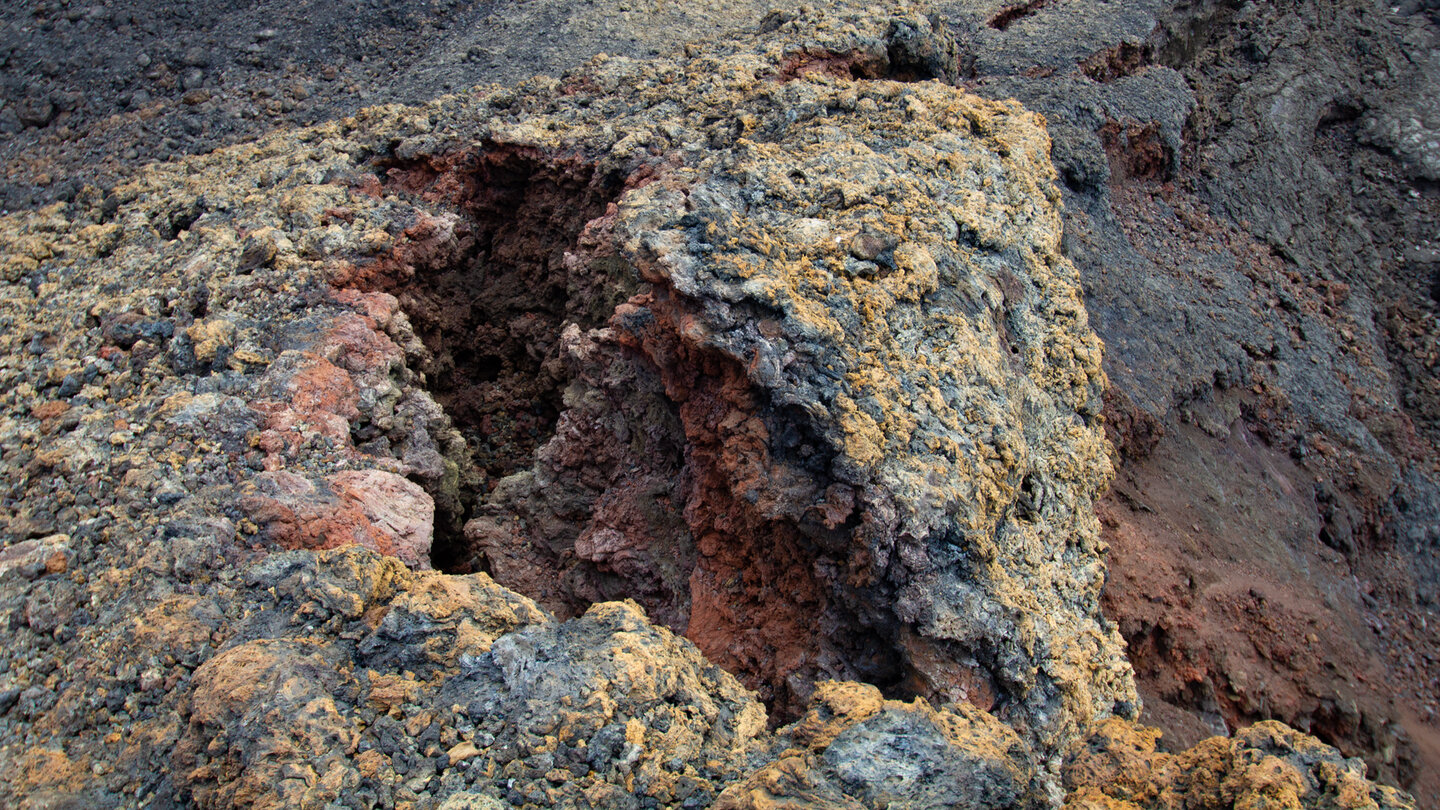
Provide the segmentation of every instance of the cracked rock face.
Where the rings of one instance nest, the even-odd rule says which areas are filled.
[[[1104,567],[1093,503],[1112,476],[1099,416],[1105,381],[1072,264],[1061,255],[1059,197],[1041,119],[1012,102],[984,101],[927,78],[953,78],[955,46],[929,17],[901,8],[885,16],[807,11],[768,17],[760,33],[654,60],[600,59],[564,77],[365,114],[150,170],[115,192],[0,220],[12,282],[0,302],[0,441],[7,455],[6,546],[0,553],[0,617],[13,634],[0,687],[0,797],[17,806],[375,807],[1058,806],[1065,792],[1097,804],[1108,739],[1133,733],[1138,702],[1119,636],[1098,611]],[[1368,790],[1350,761],[1288,729],[1285,743],[1350,789]],[[1184,790],[1211,789],[1203,751]],[[1267,796],[1261,774],[1226,796]],[[1236,763],[1263,744],[1247,738],[1229,748]],[[1382,806],[1406,806],[1398,793],[1374,791]]]
[[[799,711],[818,677],[858,678],[942,700],[966,700],[1009,717],[1044,750],[1052,751],[1093,718],[1135,711],[1135,698],[1117,636],[1095,610],[1104,574],[1092,503],[1111,475],[1100,425],[1100,344],[1087,325],[1074,268],[1059,253],[1060,221],[1048,140],[1035,118],[1013,104],[982,102],[935,83],[861,82],[832,78],[837,58],[877,73],[911,71],[947,46],[922,17],[876,24],[877,37],[821,22],[804,49],[763,40],[768,61],[748,53],[668,64],[612,60],[525,99],[528,115],[490,128],[479,154],[455,155],[456,138],[435,132],[400,147],[390,181],[436,205],[435,222],[387,256],[349,271],[356,283],[418,301],[433,276],[505,291],[519,275],[521,292],[503,301],[506,339],[565,386],[553,436],[536,450],[534,468],[495,480],[464,533],[493,575],[564,615],[596,600],[632,597],[759,690],[782,715]],[[552,221],[547,235],[573,234],[573,249],[509,236],[484,181],[500,182],[522,170],[515,208]],[[566,222],[564,199],[595,200],[608,187],[613,201],[584,226]],[[803,23],[791,20],[774,33],[798,39]]]

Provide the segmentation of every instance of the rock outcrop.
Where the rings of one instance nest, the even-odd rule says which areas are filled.
[[[1274,721],[1261,722],[1236,733],[1232,738],[1213,737],[1184,752],[1172,755],[1155,751],[1159,732],[1110,719],[1073,751],[1066,764],[1067,808],[1286,807],[1411,807],[1409,799],[1393,788],[1375,785],[1366,780],[1363,763],[1345,759],[1334,749]]]
[[[775,13],[754,32],[653,60],[602,58],[563,76],[390,108],[153,168],[115,190],[0,219],[7,295],[0,302],[0,436],[7,545],[0,553],[0,616],[14,639],[0,651],[0,799],[17,806],[375,807],[1046,806],[1278,800],[1406,807],[1405,797],[1364,781],[1361,764],[1275,725],[1172,756],[1132,723],[1140,707],[1120,634],[1099,609],[1106,564],[1095,507],[1113,473],[1104,431],[1105,377],[1074,264],[1063,255],[1061,196],[1042,119],[1013,101],[985,100],[952,87],[963,52],[938,19],[909,8],[863,13],[840,9]]]
[[[1047,751],[1094,718],[1135,707],[1117,639],[1094,610],[1103,576],[1092,504],[1110,474],[1101,432],[1099,346],[1088,330],[1073,268],[1059,255],[1059,220],[1043,132],[1018,108],[969,100],[935,83],[852,83],[848,71],[908,73],[950,63],[948,43],[922,18],[896,18],[868,32],[800,20],[779,22],[768,53],[679,63],[613,61],[526,99],[528,118],[488,131],[480,154],[452,155],[456,136],[432,133],[398,150],[393,182],[425,199],[457,203],[463,218],[384,259],[351,270],[354,283],[422,302],[431,277],[467,274],[505,309],[496,376],[531,383],[549,373],[563,390],[554,436],[536,450],[537,467],[497,480],[465,533],[493,575],[565,615],[595,600],[633,597],[761,691],[782,714],[800,711],[817,677],[852,677],[1008,712]],[[523,234],[495,237],[494,179],[528,171],[516,211],[570,217],[558,193],[600,199],[610,176],[615,202],[574,236],[576,251],[551,243],[537,260]],[[518,315],[510,274],[525,274],[517,289],[554,288],[553,297]],[[438,325],[435,352],[482,318],[473,309]],[[601,120],[627,136],[624,148],[586,130]],[[630,293],[611,311],[594,311],[618,288]],[[510,357],[522,350],[541,374]]]

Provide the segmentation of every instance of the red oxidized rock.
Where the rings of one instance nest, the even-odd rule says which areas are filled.
[[[333,474],[321,485],[305,477],[282,470],[259,474],[251,486],[251,492],[242,502],[242,507],[272,543],[282,548],[324,549],[356,544],[399,558],[412,568],[428,568],[434,521],[434,501],[421,487],[395,474],[377,470],[350,471]]]

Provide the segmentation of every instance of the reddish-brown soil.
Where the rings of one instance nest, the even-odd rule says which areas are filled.
[[[1262,375],[1199,391],[1160,421],[1140,410],[1118,388],[1109,393],[1106,418],[1119,461],[1113,490],[1098,506],[1111,563],[1103,607],[1127,640],[1149,722],[1165,730],[1163,745],[1174,750],[1263,719],[1277,719],[1314,734],[1352,756],[1364,757],[1373,777],[1404,786],[1427,804],[1440,796],[1440,676],[1440,615],[1417,598],[1413,567],[1386,528],[1383,507],[1391,496],[1384,478],[1332,435],[1305,431],[1288,401]],[[1243,235],[1219,223],[1181,189],[1131,176],[1113,190],[1136,245],[1162,246],[1172,264],[1187,251],[1231,250],[1258,289],[1285,293],[1301,311],[1346,329],[1346,285],[1304,277]],[[1406,415],[1370,413],[1357,404],[1357,412],[1397,455],[1421,455],[1421,439]],[[1334,384],[1350,387],[1355,403],[1366,402],[1365,390],[1340,375]],[[1183,216],[1158,218],[1159,199]]]
[[[1226,436],[1213,436],[1195,426],[1181,425],[1146,460],[1124,466],[1112,492],[1099,507],[1111,553],[1111,577],[1104,608],[1122,627],[1150,714],[1167,732],[1167,744],[1180,750],[1206,736],[1272,717],[1311,732],[1353,756],[1379,749],[1381,775],[1423,792],[1436,787],[1424,764],[1440,754],[1436,681],[1430,673],[1440,658],[1433,612],[1396,609],[1393,591],[1406,586],[1388,575],[1398,567],[1387,550],[1368,550],[1366,563],[1354,567],[1341,553],[1315,541],[1322,523],[1310,492],[1315,476],[1264,442],[1243,420],[1236,420]]]

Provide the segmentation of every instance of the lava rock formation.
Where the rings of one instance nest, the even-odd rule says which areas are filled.
[[[601,55],[565,75],[392,106],[147,168],[119,185],[0,218],[0,416],[6,543],[0,550],[0,618],[13,639],[0,653],[0,797],[14,806],[384,807],[1414,807],[1411,798],[1367,774],[1423,788],[1428,739],[1362,687],[1334,697],[1272,686],[1263,674],[1364,646],[1343,626],[1321,641],[1314,615],[1361,616],[1318,591],[1371,570],[1394,590],[1367,593],[1423,624],[1427,576],[1401,553],[1426,542],[1429,424],[1398,407],[1377,342],[1350,342],[1383,284],[1301,276],[1238,219],[1249,197],[1218,213],[1176,178],[1193,157],[1197,76],[1163,64],[1168,49],[1215,47],[1201,30],[1148,42],[1169,24],[1160,5],[1106,11],[1031,4],[1000,9],[806,8],[774,13],[737,35],[646,58]],[[1365,135],[1421,176],[1429,164],[1395,101]],[[1212,523],[1174,488],[1250,476],[1265,484],[1212,501],[1239,514]],[[1073,15],[1076,38],[1021,40],[1049,13]],[[1219,327],[1139,333],[1132,320],[1198,319],[1203,309]],[[1175,740],[1168,751],[1139,719],[1145,690]],[[1204,739],[1271,714],[1307,725],[1341,750],[1274,721]],[[1250,637],[1260,663],[1237,655],[1221,621]],[[1246,516],[1294,508],[1296,533]],[[1315,365],[1346,376],[1345,390],[1316,391]],[[1287,570],[1305,570],[1295,599],[1275,597]],[[1428,413],[1421,383],[1404,407]],[[1107,584],[1107,539],[1120,574]]]

